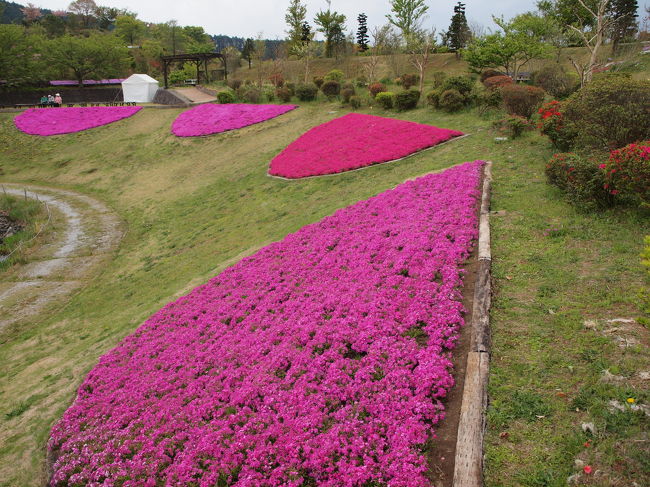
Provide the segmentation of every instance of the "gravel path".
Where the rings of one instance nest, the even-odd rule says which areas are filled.
[[[50,228],[46,229],[47,242],[32,252],[26,265],[17,265],[0,274],[0,330],[23,319],[37,314],[69,297],[71,293],[83,287],[86,282],[96,276],[104,263],[108,261],[123,236],[123,228],[118,216],[104,204],[90,197],[70,191],[43,187],[5,184],[6,193],[23,197],[26,188],[28,197],[47,203],[53,216]]]

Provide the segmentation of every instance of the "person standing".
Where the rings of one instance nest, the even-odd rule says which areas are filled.
[[[57,93],[54,98],[54,102],[55,106],[59,107],[62,106],[62,99],[59,93]]]
[[[48,96],[48,106],[53,106],[54,104],[54,96],[50,94]]]
[[[43,95],[40,99],[40,105],[43,107],[47,106],[48,100],[48,99],[47,95]]]

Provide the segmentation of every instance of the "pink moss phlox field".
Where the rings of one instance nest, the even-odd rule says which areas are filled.
[[[51,485],[197,486],[234,485],[240,487],[318,485],[331,487],[373,485],[428,487],[426,458],[421,449],[444,415],[442,401],[453,384],[451,354],[463,321],[461,264],[468,258],[478,233],[476,211],[481,160],[420,178],[339,211],[264,248],[159,311],[100,360],[81,385],[76,400],[52,430],[49,448],[55,459]]]
[[[143,107],[69,107],[49,108],[29,109],[17,116],[14,120],[16,127],[23,132],[32,135],[50,136],[77,132],[109,124],[131,116],[138,112]]]
[[[338,173],[402,158],[416,152],[462,135],[462,132],[439,128],[423,124],[364,114],[351,113],[313,128],[298,138],[273,159],[270,165],[269,174],[289,178],[298,178]]]
[[[271,119],[297,108],[297,105],[262,105],[240,104],[203,104],[190,109],[180,114],[172,124],[172,134],[181,137],[204,136],[241,128]]]

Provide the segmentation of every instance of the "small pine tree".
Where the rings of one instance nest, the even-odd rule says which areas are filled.
[[[368,42],[369,39],[368,34],[367,21],[367,17],[365,13],[361,13],[358,17],[358,23],[359,25],[356,37],[358,46],[360,51],[363,52],[367,51],[369,49]]]
[[[312,39],[313,35],[311,31],[311,27],[309,23],[305,22],[302,24],[301,31],[301,42],[304,44],[308,44]]]
[[[465,4],[459,1],[455,7],[454,5],[454,14],[451,20],[451,24],[447,33],[447,39],[448,47],[457,54],[458,58],[460,54],[459,51],[467,45],[471,37],[471,32],[469,28],[465,14]]]
[[[255,50],[255,44],[252,38],[247,38],[245,42],[241,53],[241,57],[247,61],[250,69],[251,69],[251,63]]]

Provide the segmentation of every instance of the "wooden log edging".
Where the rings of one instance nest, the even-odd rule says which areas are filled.
[[[471,340],[467,360],[467,365],[457,437],[453,487],[481,487],[483,483],[483,442],[486,424],[486,411],[488,403],[487,390],[489,370],[490,345],[489,313],[491,302],[491,256],[489,216],[492,179],[492,162],[486,162],[484,173],[480,214],[478,256],[479,266],[474,296],[471,323]]]

